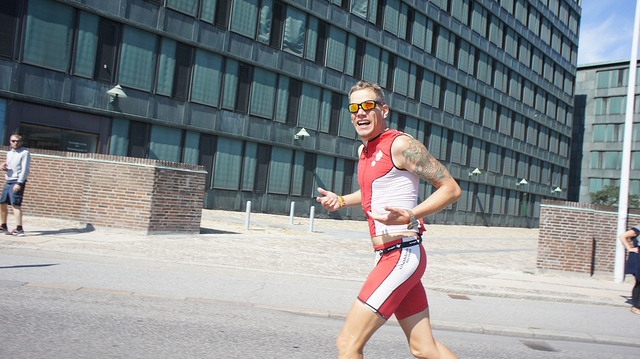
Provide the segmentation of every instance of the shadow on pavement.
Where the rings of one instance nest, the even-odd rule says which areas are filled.
[[[33,265],[23,265],[5,266],[1,266],[0,269],[7,269],[22,268],[41,267],[55,266],[59,264],[35,264]]]
[[[237,232],[225,231],[221,230],[206,228],[201,227],[200,230],[200,234],[240,234]]]
[[[66,228],[55,230],[37,230],[33,232],[29,231],[29,235],[37,236],[48,235],[72,234],[75,233],[87,233],[95,231],[95,227],[90,224],[86,224],[85,228]]]

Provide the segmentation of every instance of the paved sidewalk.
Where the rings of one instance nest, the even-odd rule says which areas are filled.
[[[163,235],[147,236],[124,230],[95,229],[74,221],[25,216],[25,237],[0,236],[0,253],[8,255],[22,254],[50,256],[57,254],[79,258],[100,258],[133,263],[164,263],[168,266],[195,267],[204,272],[252,273],[258,281],[261,272],[277,277],[278,282],[303,287],[307,281],[331,289],[336,288],[337,298],[344,294],[352,300],[372,266],[374,258],[365,221],[315,219],[312,233],[308,218],[295,217],[292,225],[288,216],[252,213],[249,231],[245,229],[245,213],[204,209],[200,235]],[[552,331],[527,327],[527,308],[533,301],[550,303],[549,308],[569,308],[584,305],[598,305],[616,310],[628,310],[627,302],[633,283],[630,277],[624,284],[616,284],[610,275],[589,277],[569,274],[535,273],[538,229],[502,228],[430,225],[423,238],[429,258],[428,268],[423,280],[431,302],[434,328],[552,339],[561,339],[640,346],[640,340],[624,329],[609,334],[606,328],[587,334],[560,324]],[[273,302],[253,304],[316,315],[345,316],[349,303],[334,303],[315,294],[300,293],[300,299],[283,307],[283,301],[274,297]],[[503,298],[513,309],[522,306],[507,323],[496,321],[490,313],[483,313],[485,307],[496,305],[496,299],[489,303],[487,298]],[[637,319],[629,312],[628,324],[612,323],[636,328]],[[236,299],[220,297],[228,302]],[[465,301],[474,295],[474,301]]]

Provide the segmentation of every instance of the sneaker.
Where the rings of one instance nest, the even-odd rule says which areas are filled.
[[[14,229],[13,231],[5,233],[8,235],[19,236],[23,236],[25,235],[23,230]]]
[[[7,227],[1,227],[0,225],[0,233],[8,233],[9,231]]]

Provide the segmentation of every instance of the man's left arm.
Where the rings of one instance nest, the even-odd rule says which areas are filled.
[[[21,167],[22,169],[18,179],[17,182],[21,184],[24,184],[30,171],[30,152],[25,152],[21,159]]]
[[[438,189],[413,209],[405,209],[390,207],[385,208],[389,213],[384,215],[369,213],[372,218],[388,225],[397,224],[407,224],[410,219],[410,213],[406,210],[411,210],[417,219],[436,213],[445,208],[459,199],[461,195],[460,187],[447,170],[438,160],[433,157],[422,143],[408,136],[400,136],[395,139],[391,148],[393,162],[398,168],[406,170],[433,185]]]
[[[22,188],[23,188],[30,170],[30,154],[31,153],[27,152],[22,156],[21,161],[21,171],[19,175],[16,183],[13,187],[13,192],[17,192]]]

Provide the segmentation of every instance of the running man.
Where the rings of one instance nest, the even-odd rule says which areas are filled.
[[[388,128],[386,122],[390,110],[385,103],[384,90],[378,85],[361,80],[349,92],[351,120],[363,143],[359,148],[358,179],[360,189],[353,193],[342,196],[318,187],[321,196],[316,198],[326,210],[335,211],[344,207],[361,205],[366,214],[372,241],[376,254],[377,264],[368,277],[351,309],[336,342],[341,359],[362,358],[364,346],[371,336],[394,314],[406,335],[412,354],[419,358],[457,358],[448,348],[433,338],[430,324],[427,298],[421,279],[426,267],[426,255],[421,242],[422,218],[438,212],[458,200],[461,194],[460,187],[441,163],[430,154],[423,144],[406,134]],[[428,198],[418,204],[418,185],[421,178],[437,188]]]

